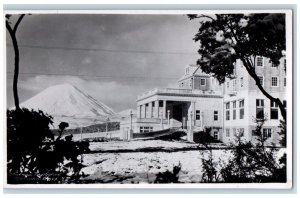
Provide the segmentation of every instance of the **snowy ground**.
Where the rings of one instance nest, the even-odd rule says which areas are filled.
[[[181,167],[181,170],[179,174],[179,181],[185,183],[197,183],[201,181],[202,175],[202,163],[201,158],[204,156],[199,152],[201,152],[207,157],[209,151],[199,151],[194,149],[199,145],[197,144],[183,142],[155,140],[137,140],[135,141],[125,142],[121,141],[109,142],[103,142],[91,143],[90,148],[94,153],[83,155],[83,163],[87,166],[82,169],[82,172],[88,175],[90,175],[82,179],[89,182],[104,183],[153,183],[156,177],[156,174],[168,170],[172,172],[174,166],[180,163]],[[215,161],[223,161],[226,163],[231,155],[231,151],[223,149],[212,150]],[[161,151],[151,152],[142,152],[138,149],[145,148],[151,148],[157,147],[161,148]],[[184,151],[171,151],[176,148],[188,148]],[[124,150],[131,150],[125,153]],[[102,153],[98,153],[97,151],[102,151]]]
[[[153,183],[156,177],[155,174],[168,170],[172,171],[174,166],[180,163],[182,168],[179,177],[179,182],[189,183],[200,182],[202,177],[201,156],[199,151],[182,151],[176,152],[169,153],[165,152],[143,153],[120,153],[90,154],[84,155],[84,164],[89,166],[83,169],[83,172],[91,175],[85,179],[103,179],[103,182],[118,183],[121,179],[123,183]],[[222,154],[223,158],[229,154],[223,150],[215,150],[212,154],[218,159]]]
[[[153,140],[135,140],[131,141],[118,141],[111,143],[113,142],[91,142],[90,145],[90,150],[94,151],[105,150],[131,150],[145,148],[158,148],[165,149],[186,148],[195,148],[200,144],[192,143],[175,141],[171,141]]]
[[[90,142],[90,150],[96,153],[83,155],[83,162],[87,167],[83,168],[82,172],[90,176],[83,179],[85,180],[95,180],[95,182],[112,183],[153,183],[156,177],[156,174],[168,170],[172,172],[173,166],[181,164],[181,170],[179,174],[179,182],[189,183],[200,182],[202,177],[201,168],[201,156],[200,151],[195,150],[199,144],[185,142],[154,140],[134,140],[136,141],[125,142],[121,141],[109,142]],[[221,157],[227,159],[231,151],[219,150],[214,150],[213,155],[217,161]],[[154,152],[139,152],[143,148],[160,148],[162,151]],[[177,148],[186,148],[186,151],[166,152]],[[97,153],[97,151],[111,151],[113,152],[101,153]],[[129,152],[120,152],[125,150],[132,150]],[[207,151],[203,151],[202,152],[207,153]]]

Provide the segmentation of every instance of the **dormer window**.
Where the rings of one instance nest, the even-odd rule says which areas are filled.
[[[205,86],[206,84],[206,79],[205,78],[201,78],[200,80],[200,84],[201,86]]]
[[[189,67],[187,67],[186,70],[186,75],[190,74],[189,73]]]

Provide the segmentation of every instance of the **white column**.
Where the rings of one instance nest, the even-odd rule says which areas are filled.
[[[152,106],[152,102],[150,102],[148,106],[149,110],[149,118],[152,118],[153,117],[153,113],[152,109],[153,111]]]
[[[195,102],[192,102],[192,116],[193,114],[192,119],[193,119],[192,122],[192,126],[196,125],[195,124],[195,117],[196,119],[195,110]]]
[[[137,107],[137,118],[141,118],[141,106],[139,104]]]
[[[163,119],[166,119],[166,100],[163,100]]]
[[[170,127],[170,110],[168,110],[167,113],[168,124]]]
[[[142,106],[142,114],[141,118],[146,118],[146,105],[144,103]]]
[[[156,101],[155,102],[155,107],[154,116],[155,118],[159,118],[159,100],[158,100]]]
[[[201,115],[201,127],[203,127],[204,123],[204,112],[202,110]]]

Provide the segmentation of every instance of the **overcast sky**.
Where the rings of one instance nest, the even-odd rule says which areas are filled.
[[[110,107],[117,112],[129,108],[136,108],[136,99],[137,95],[156,87],[164,87],[173,86],[183,73],[186,64],[195,64],[197,57],[197,48],[199,44],[192,40],[199,26],[196,20],[191,21],[184,15],[66,15],[26,15],[19,27],[17,36],[20,47],[20,63],[19,96],[21,103],[48,87],[56,84],[69,83],[76,86]],[[8,107],[13,106],[12,83],[14,64],[13,60],[14,56],[10,38],[7,34],[7,99]]]

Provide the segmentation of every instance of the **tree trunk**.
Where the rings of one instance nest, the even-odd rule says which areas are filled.
[[[11,27],[7,19],[6,22],[6,27],[9,33],[12,40],[14,50],[15,54],[15,67],[13,81],[13,92],[15,104],[16,110],[20,110],[18,92],[17,87],[19,72],[19,50],[18,43],[16,37],[16,32],[19,25],[25,14],[22,14],[17,21],[13,29]]]

